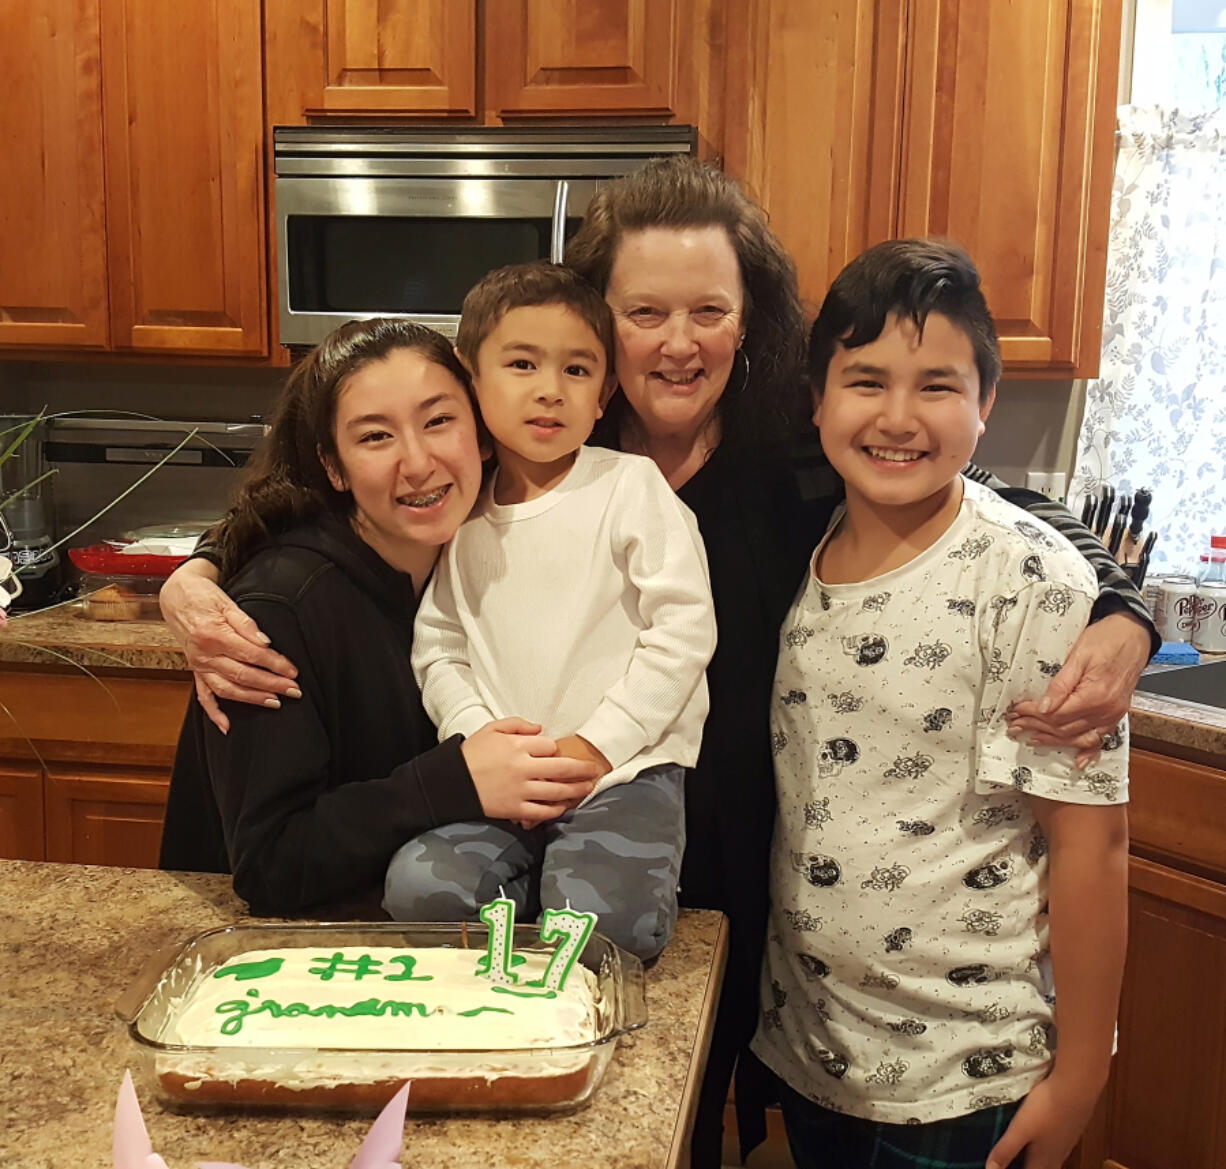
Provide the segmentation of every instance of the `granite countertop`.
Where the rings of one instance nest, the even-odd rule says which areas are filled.
[[[1160,751],[1163,744],[1186,748],[1220,758],[1226,768],[1226,710],[1186,701],[1138,692],[1133,697],[1129,719],[1130,733],[1132,741],[1147,740],[1146,744]]]
[[[0,631],[0,662],[54,665],[73,663],[90,669],[129,668],[182,671],[187,669],[186,659],[166,624],[156,619],[125,622],[103,622],[87,619],[74,602],[32,613],[11,615],[7,627]]]
[[[184,1169],[204,1159],[233,1160],[253,1169],[344,1169],[369,1129],[372,1118],[234,1113],[198,1117],[162,1111],[136,1075],[135,1049],[112,1007],[154,951],[205,930],[246,918],[225,876],[0,860],[0,968],[4,973],[4,994],[0,998],[0,1052],[5,1120],[0,1127],[0,1164],[21,1169],[110,1169],[113,1111],[124,1069],[132,1066],[152,1144],[171,1169]],[[661,1169],[681,1164],[725,960],[726,930],[723,916],[709,911],[682,911],[673,941],[647,975],[648,1025],[620,1041],[607,1073],[590,1105],[571,1114],[548,1117],[407,1119],[404,1164],[415,1169],[560,1169],[589,1164],[615,1169]]]
[[[72,604],[11,618],[7,629],[0,632],[0,662],[51,665],[73,663],[95,670],[127,667],[151,670],[186,671],[186,659],[166,624],[160,621],[102,622],[88,620]],[[1226,710],[1140,693],[1134,695],[1130,716],[1132,735],[1155,743],[1187,748],[1226,758]]]

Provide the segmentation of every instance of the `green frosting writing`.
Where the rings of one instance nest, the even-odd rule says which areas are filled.
[[[470,1010],[458,1012],[458,1017],[474,1017],[484,1012],[514,1014],[514,1012],[506,1008],[501,1008],[483,1005]]]
[[[507,994],[524,998],[537,998],[552,999],[557,997],[556,991],[552,990],[539,991],[517,990],[501,985],[495,985],[490,988],[492,993]]]
[[[418,975],[414,974],[417,959],[411,955],[393,956],[389,961],[402,965],[402,973],[384,975],[384,981],[426,981],[433,980],[433,976],[427,975]]]
[[[266,1013],[275,1018],[307,1016],[318,1017],[353,1017],[412,1016],[427,1017],[430,1012],[425,1004],[372,998],[349,1004],[323,1004],[313,1007],[303,1003],[281,1004],[272,999],[250,1002],[242,999],[223,1002],[216,1007],[216,1013],[230,1016],[220,1026],[221,1033],[228,1035],[238,1034],[248,1016]],[[258,998],[258,991],[251,990],[246,993],[252,998]]]
[[[278,957],[273,957],[259,962],[239,963],[221,968],[213,974],[213,978],[233,977],[238,981],[242,981],[272,976],[279,972],[285,959]]]
[[[309,973],[325,981],[330,980],[340,974],[349,975],[358,980],[376,973],[382,965],[381,961],[368,954],[361,954],[355,959],[346,958],[343,952],[337,951],[330,957],[318,956],[311,960],[324,965],[309,968]]]

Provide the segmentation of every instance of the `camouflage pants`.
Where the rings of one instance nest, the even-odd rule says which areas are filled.
[[[398,921],[449,921],[477,919],[478,907],[498,896],[500,889],[515,902],[517,922],[535,922],[542,908],[572,908],[598,913],[597,931],[643,959],[654,957],[664,948],[676,924],[679,871],[685,842],[684,768],[667,765],[646,769],[629,782],[610,787],[584,805],[528,831],[509,821],[486,820],[454,823],[426,832],[403,845],[389,862],[383,906]]]

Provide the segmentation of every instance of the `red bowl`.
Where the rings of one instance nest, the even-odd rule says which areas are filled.
[[[81,571],[99,574],[168,577],[188,556],[125,554],[114,545],[108,543],[68,549],[68,556],[73,565]]]

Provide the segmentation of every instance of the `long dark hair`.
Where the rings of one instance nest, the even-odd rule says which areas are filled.
[[[721,447],[755,452],[810,429],[806,421],[810,410],[803,376],[805,328],[794,263],[770,229],[764,212],[735,182],[714,167],[685,155],[650,161],[645,167],[601,187],[589,205],[581,226],[566,248],[565,262],[603,293],[607,290],[617,250],[625,233],[653,228],[723,227],[737,256],[745,297],[743,354],[749,365],[739,356],[716,409],[721,422]],[[606,441],[616,441],[616,429],[629,407],[623,394],[617,394],[608,407],[599,432]]]
[[[379,318],[348,322],[331,333],[292,370],[277,402],[268,435],[254,456],[233,503],[214,536],[221,563],[221,580],[227,580],[269,536],[328,513],[348,521],[354,512],[352,493],[332,487],[322,460],[339,461],[334,429],[339,395],[348,379],[361,369],[401,349],[411,349],[450,372],[471,397],[471,383],[446,338],[426,327],[401,319]]]

